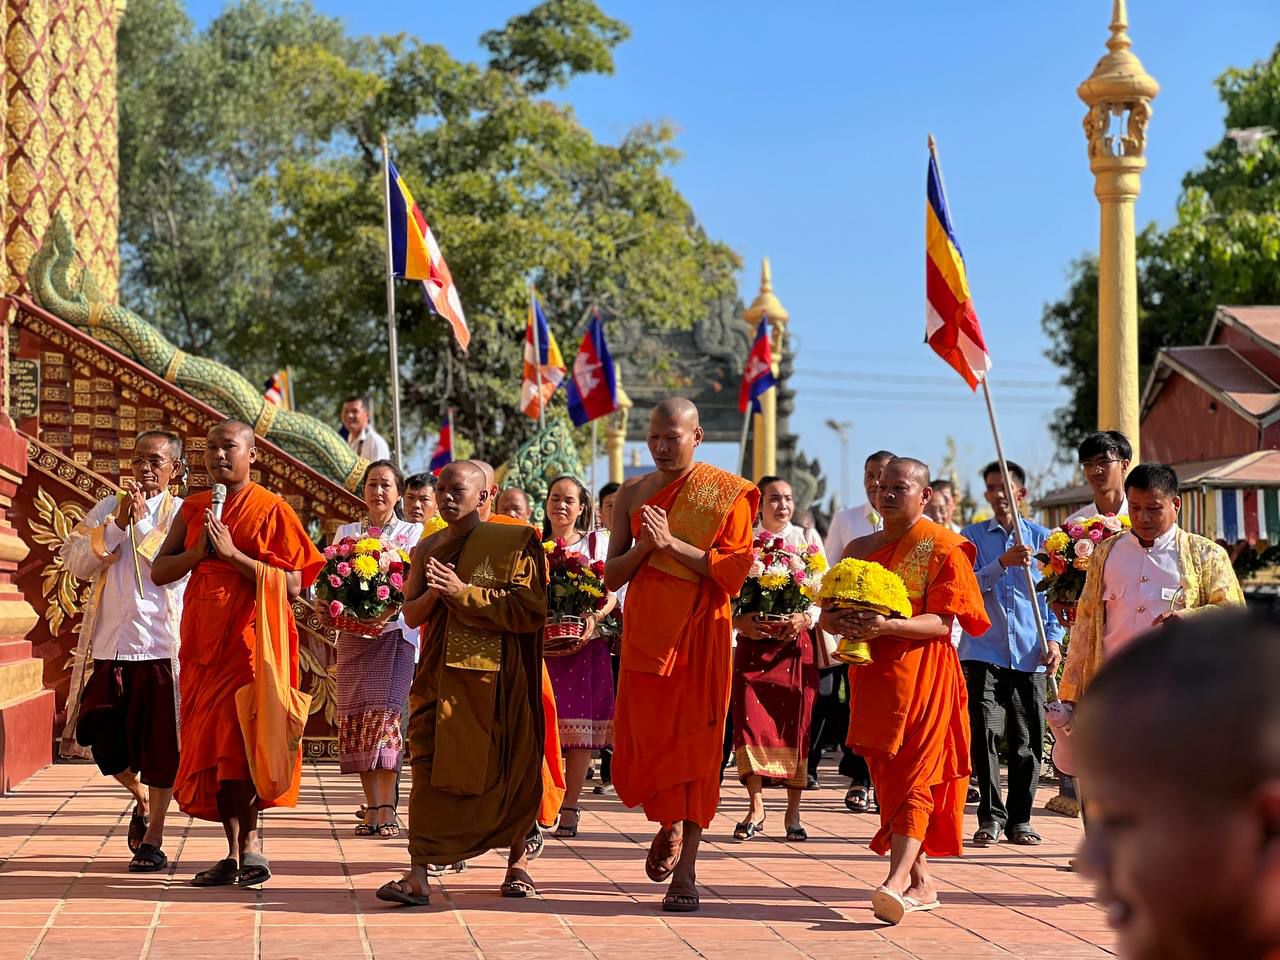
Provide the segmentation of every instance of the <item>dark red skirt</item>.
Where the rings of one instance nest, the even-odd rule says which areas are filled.
[[[731,703],[734,732],[734,748],[739,777],[760,776],[766,784],[802,788],[807,785],[807,763],[810,721],[819,680],[812,637],[804,631],[794,641],[754,640],[739,636],[735,647]]]

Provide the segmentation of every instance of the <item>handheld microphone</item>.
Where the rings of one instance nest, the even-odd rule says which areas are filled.
[[[218,483],[213,485],[211,493],[211,509],[215,519],[221,521],[223,507],[227,497],[227,490],[224,484]]]

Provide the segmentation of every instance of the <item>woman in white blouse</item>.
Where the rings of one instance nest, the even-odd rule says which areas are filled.
[[[800,800],[808,779],[809,728],[819,680],[815,644],[816,608],[810,608],[782,623],[762,622],[754,613],[734,617],[737,640],[734,652],[731,700],[734,751],[740,779],[747,788],[750,800],[749,816],[735,828],[735,839],[748,840],[763,830],[765,819],[763,786],[781,785],[787,788],[787,806],[784,821],[787,841],[805,841],[807,834],[800,822]],[[761,500],[757,537],[764,531],[793,550],[805,551],[812,546],[822,552],[822,542],[816,531],[791,524],[794,507],[792,488],[784,479],[770,476],[760,480]]]
[[[337,670],[340,772],[359,774],[365,797],[364,818],[355,831],[358,836],[397,837],[400,833],[395,804],[398,769],[404,747],[401,730],[417,652],[417,631],[408,629],[398,616],[376,638],[340,631],[337,643]],[[341,526],[335,534],[334,543],[348,536],[376,536],[394,541],[399,548],[410,552],[422,536],[422,525],[401,520],[397,508],[404,491],[404,476],[391,460],[378,460],[367,467],[362,486],[367,512],[366,519]]]

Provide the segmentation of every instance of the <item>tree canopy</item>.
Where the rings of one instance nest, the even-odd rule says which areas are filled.
[[[737,259],[731,249],[707,237],[666,171],[677,158],[671,126],[639,126],[616,144],[598,143],[567,108],[544,95],[586,73],[613,73],[613,51],[629,31],[590,0],[547,0],[479,38],[490,59],[484,65],[455,59],[443,48],[409,36],[349,36],[338,22],[295,0],[237,0],[198,32],[177,0],[130,0],[120,31],[122,301],[155,323],[184,349],[219,359],[256,378],[292,364],[300,409],[332,420],[342,396],[367,392],[386,400],[385,254],[379,137],[388,135],[396,163],[435,234],[458,287],[473,335],[468,356],[458,351],[444,322],[428,314],[420,284],[397,284],[397,314],[406,438],[435,430],[447,394],[459,432],[474,441],[478,455],[501,461],[535,426],[517,408],[528,281],[533,279],[563,351],[572,356],[586,309],[597,303],[605,315],[634,317],[655,328],[692,326],[733,285]]]
[[[1150,225],[1137,236],[1140,375],[1145,378],[1160,347],[1202,343],[1217,305],[1280,304],[1280,141],[1273,131],[1280,130],[1280,45],[1268,59],[1247,68],[1227,70],[1216,82],[1226,109],[1224,138],[1207,153],[1205,165],[1185,176],[1175,223],[1165,231]],[[1072,389],[1071,401],[1058,412],[1053,428],[1063,457],[1072,456],[1080,440],[1097,427],[1097,263],[1091,254],[1072,264],[1066,297],[1045,307],[1042,324],[1052,343],[1046,355],[1065,369],[1063,383]],[[1273,134],[1252,142],[1231,132],[1261,127],[1272,127]]]

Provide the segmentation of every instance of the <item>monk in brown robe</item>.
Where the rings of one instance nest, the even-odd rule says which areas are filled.
[[[478,508],[488,497],[482,470],[465,460],[445,467],[436,486],[439,511],[449,526],[422,541],[414,551],[403,614],[408,626],[422,626],[420,660],[410,695],[409,750],[413,774],[408,828],[411,869],[401,880],[388,882],[376,893],[380,899],[413,906],[429,903],[428,868],[430,864],[455,864],[495,848],[509,849],[508,869],[500,890],[504,896],[523,897],[537,893],[527,872],[526,835],[540,802],[543,723],[540,691],[541,637],[546,615],[546,556],[535,530],[525,525],[481,523]]]
[[[290,600],[310,584],[325,564],[290,505],[248,478],[257,454],[252,427],[230,419],[215,426],[208,434],[205,462],[210,481],[227,487],[220,519],[211,508],[210,490],[187,496],[153,565],[152,578],[158,586],[179,580],[189,572],[180,630],[180,761],[173,792],[180,810],[196,818],[222,822],[228,843],[228,857],[194,877],[195,886],[227,885],[259,886],[271,876],[258,833],[259,812],[273,806],[296,806],[300,776],[300,752],[291,783],[280,796],[259,797],[250,768],[249,754],[261,755],[257,744],[246,744],[237,711],[236,692],[254,682],[259,563],[282,571]],[[291,613],[282,626],[288,632],[289,678],[294,689],[298,683],[298,640]]]
[[[851,721],[847,744],[868,761],[879,802],[881,826],[869,845],[875,852],[890,855],[889,877],[871,896],[875,917],[895,925],[909,912],[937,908],[937,890],[927,868],[927,856],[959,856],[962,848],[962,823],[970,765],[967,693],[957,654],[949,639],[953,619],[972,635],[980,635],[990,627],[972,565],[976,550],[969,541],[922,515],[931,495],[928,466],[917,460],[897,457],[887,463],[881,476],[879,509],[884,521],[883,530],[850,541],[843,555],[876,562],[902,576],[912,605],[912,618],[887,617],[868,611],[824,611],[820,621],[825,630],[870,641],[872,664],[849,667]]]
[[[629,806],[642,804],[648,819],[661,824],[646,858],[646,874],[656,883],[672,877],[662,909],[687,913],[700,908],[695,869],[699,841],[718,807],[722,748],[731,681],[731,597],[741,589],[752,560],[753,524],[759,500],[758,488],[742,478],[693,459],[703,436],[696,407],[683,397],[660,402],[651,415],[648,445],[658,470],[623,484],[616,501],[605,580],[610,591],[629,585],[615,718],[615,748],[612,772],[617,795]]]

